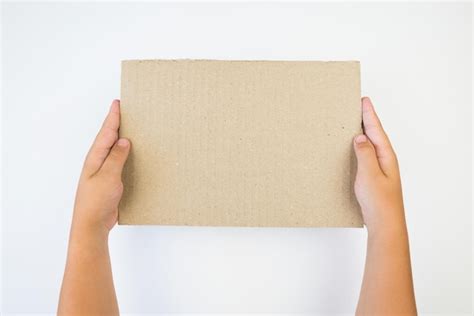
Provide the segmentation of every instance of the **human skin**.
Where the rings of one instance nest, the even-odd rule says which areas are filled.
[[[108,236],[118,219],[118,206],[123,190],[121,175],[124,164],[128,156],[131,144],[127,139],[118,139],[118,132],[120,121],[120,107],[118,100],[114,100],[107,116],[86,158],[80,178],[77,191],[71,228],[67,260],[58,309],[58,315],[105,315],[119,315],[119,310],[114,287],[108,247]]]
[[[357,199],[361,207],[363,218],[368,231],[366,265],[356,315],[417,315],[411,269],[408,236],[405,219],[399,168],[396,155],[369,98],[362,98],[362,111],[364,131],[364,135],[358,135],[354,140],[354,148],[357,158],[357,173],[354,187]]]
[[[354,148],[358,163],[355,190],[368,232],[367,254],[365,271],[356,315],[417,315],[413,289],[408,242],[408,234],[406,228],[398,163],[394,152],[369,99],[362,98],[362,109],[365,134],[357,136],[354,140]],[[119,139],[118,132],[120,121],[120,101],[114,100],[107,116],[86,158],[77,190],[70,236],[66,267],[59,302],[58,315],[119,315],[119,310],[114,287],[108,245],[108,236],[118,219],[118,207],[123,191],[121,174],[132,144],[126,139]]]

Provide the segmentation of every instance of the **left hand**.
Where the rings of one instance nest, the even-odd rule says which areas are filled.
[[[123,191],[123,184],[121,178],[123,168],[129,154],[131,145],[128,139],[123,138],[119,139],[118,134],[120,123],[120,100],[114,100],[107,116],[86,158],[81,175],[76,195],[73,220],[73,226],[83,228],[91,231],[108,234],[118,220],[118,207]]]

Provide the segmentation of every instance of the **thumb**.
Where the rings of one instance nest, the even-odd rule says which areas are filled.
[[[125,163],[128,157],[130,150],[130,141],[124,138],[120,138],[114,145],[110,151],[102,166],[100,170],[105,173],[121,177],[122,171]]]
[[[381,170],[377,159],[376,152],[374,146],[367,136],[363,134],[354,137],[354,149],[357,159],[357,172],[358,176],[363,175],[367,175],[372,176],[377,174],[381,172]]]

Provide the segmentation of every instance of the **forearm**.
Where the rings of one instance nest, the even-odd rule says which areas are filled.
[[[391,229],[377,232],[369,232],[367,244],[367,252],[366,263],[363,282],[357,310],[357,315],[416,315],[416,307],[413,286],[410,259],[408,236],[406,228],[403,220],[403,224],[395,225]]]
[[[71,232],[68,253],[66,268],[61,292],[58,313],[60,315],[117,315],[119,314],[117,301],[114,288],[109,254],[108,245],[108,232],[81,227],[73,224]]]
[[[118,315],[119,311],[113,281],[108,245],[108,236],[110,231],[117,222],[118,214],[118,207],[123,191],[123,185],[121,181],[121,174],[131,148],[131,144],[127,139],[119,138],[118,132],[120,124],[120,109],[119,100],[113,100],[110,110],[92,146],[87,155],[79,181],[76,197],[66,267],[60,297],[58,315]]]

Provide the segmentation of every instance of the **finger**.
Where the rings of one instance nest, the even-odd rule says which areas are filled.
[[[375,148],[376,156],[379,162],[381,170],[387,175],[397,174],[397,163],[396,156],[393,150],[390,142],[374,109],[372,102],[367,96],[362,99],[362,111],[364,131],[374,146]]]
[[[104,173],[121,178],[123,168],[126,161],[128,157],[130,149],[130,143],[128,139],[120,138],[112,148],[110,152],[99,171],[100,173]]]
[[[104,121],[100,130],[96,137],[94,142],[86,158],[85,165],[85,170],[89,176],[95,174],[99,170],[109,153],[112,147],[118,139],[118,131],[120,124],[120,100],[114,100],[111,106],[108,114]]]
[[[378,175],[382,173],[379,164],[376,154],[375,149],[373,145],[366,135],[362,134],[354,137],[354,150],[356,154],[357,160],[357,176],[363,175],[372,176]]]

